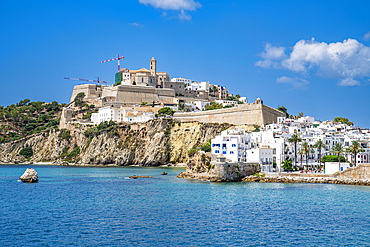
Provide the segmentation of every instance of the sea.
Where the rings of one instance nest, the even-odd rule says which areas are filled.
[[[370,187],[360,186],[321,184],[246,183],[241,182],[223,183],[213,183],[206,181],[181,179],[176,177],[185,168],[145,167],[79,167],[36,165],[0,165],[0,246],[7,246],[370,246]],[[31,184],[23,183],[18,180],[28,167],[33,168],[38,172],[40,182]],[[151,178],[129,179],[131,175],[151,176]],[[165,171],[169,175],[160,175]]]

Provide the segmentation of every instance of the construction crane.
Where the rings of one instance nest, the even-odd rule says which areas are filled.
[[[117,57],[103,61],[99,62],[102,63],[103,63],[111,61],[118,60],[118,72],[120,72],[120,60],[125,58],[122,56],[120,57],[118,53],[117,56]]]
[[[100,81],[99,78],[98,76],[97,79],[97,80],[84,79],[80,78],[74,78],[64,77],[64,79],[75,80],[83,81],[92,82],[97,82],[98,84],[98,86],[100,82],[103,83],[107,84],[107,81]]]

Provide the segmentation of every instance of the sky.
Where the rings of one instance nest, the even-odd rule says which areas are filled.
[[[100,61],[112,58],[119,54],[124,57],[120,66],[131,69],[149,68],[149,61],[153,56],[157,61],[157,71],[166,71],[171,77],[181,77],[197,81],[208,81],[212,84],[226,86],[229,92],[247,97],[249,103],[260,97],[266,105],[276,108],[284,105],[293,116],[303,111],[305,116],[313,116],[317,120],[332,120],[336,117],[346,117],[356,125],[370,129],[370,14],[370,1],[313,0],[292,1],[198,0],[164,0],[58,1],[10,1],[0,0],[0,79],[1,83],[0,105],[7,106],[26,98],[37,101],[68,103],[74,86],[80,82],[72,80],[65,80],[64,77],[107,80],[109,85],[114,83],[114,75],[117,70],[117,60],[101,64]]]

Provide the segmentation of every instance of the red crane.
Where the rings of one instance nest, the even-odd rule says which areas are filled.
[[[120,60],[125,58],[122,56],[120,57],[118,53],[117,57],[103,61],[99,62],[101,63],[110,62],[108,61],[118,60],[118,72],[120,72]]]
[[[107,84],[107,81],[101,81],[100,82],[99,77],[97,77],[97,80],[84,79],[80,78],[74,78],[64,77],[64,79],[77,80],[82,81],[93,82],[97,82],[99,86],[99,83],[101,82]]]

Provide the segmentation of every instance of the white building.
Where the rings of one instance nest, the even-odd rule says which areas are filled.
[[[222,104],[222,106],[230,105],[233,106],[237,105],[238,103],[237,101],[225,100],[215,100],[215,103],[220,104]]]
[[[204,111],[206,106],[211,104],[209,103],[211,102],[198,101],[194,101],[194,105],[199,109],[197,110]]]
[[[180,78],[173,78],[172,77],[171,82],[181,82],[185,84],[191,84],[191,80],[189,79],[187,79],[179,77]]]
[[[92,113],[91,117],[91,121],[95,124],[99,124],[102,122],[107,121],[111,121],[111,120],[117,123],[122,122],[144,122],[155,118],[155,116],[153,112],[145,110],[139,112],[135,108],[128,110],[129,109],[119,108],[103,107],[105,108],[100,108],[98,113]]]
[[[330,175],[335,173],[339,171],[343,171],[349,168],[350,166],[350,164],[346,162],[340,163],[340,165],[339,166],[339,162],[326,162],[325,165],[325,174],[329,174]]]
[[[222,155],[233,162],[246,162],[246,150],[251,148],[250,136],[246,133],[244,129],[233,129],[229,130],[221,131],[221,135],[216,136],[211,142],[211,150],[212,154],[218,155]]]
[[[246,161],[248,162],[259,163],[261,166],[261,171],[264,172],[272,172],[273,170],[273,149],[271,148],[255,148],[247,150],[246,151]]]
[[[201,81],[203,82],[192,82],[187,84],[186,88],[187,90],[196,91],[202,91],[209,92],[209,82],[205,81]]]

